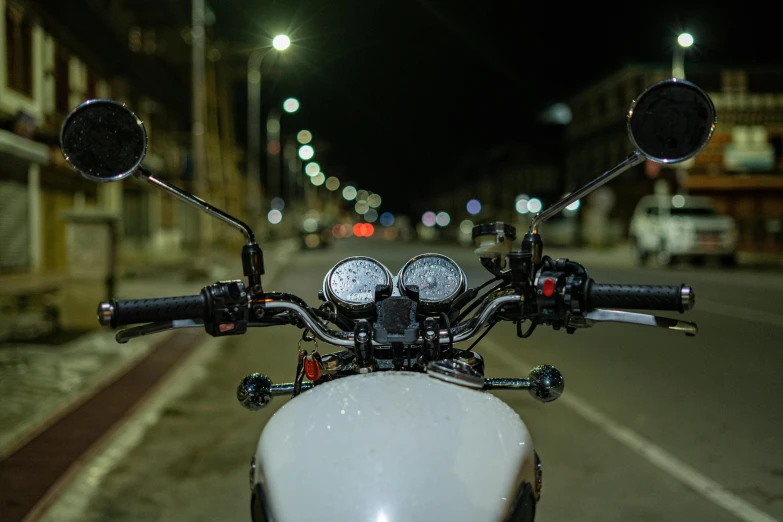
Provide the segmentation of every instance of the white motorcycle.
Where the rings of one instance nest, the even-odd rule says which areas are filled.
[[[148,143],[143,123],[125,105],[109,100],[90,100],[77,107],[65,120],[60,137],[63,154],[72,167],[91,180],[108,182],[134,175],[238,229],[247,240],[241,253],[246,281],[222,281],[202,289],[199,295],[102,302],[97,310],[100,324],[113,327],[147,322],[116,333],[117,342],[170,329],[202,327],[213,336],[245,334],[248,328],[291,325],[303,330],[294,382],[276,385],[257,372],[244,378],[237,389],[238,400],[251,411],[265,407],[274,396],[296,396],[270,419],[260,438],[251,466],[252,519],[258,521],[334,520],[339,521],[533,521],[542,486],[542,467],[524,423],[511,408],[487,391],[501,389],[527,390],[537,401],[550,402],[562,395],[565,380],[557,369],[546,364],[532,369],[527,378],[485,378],[483,358],[471,348],[499,321],[514,322],[519,337],[527,338],[540,324],[572,332],[604,321],[662,327],[695,336],[698,327],[692,323],[620,309],[686,311],[692,309],[696,297],[690,286],[611,285],[595,283],[578,262],[544,256],[539,228],[547,219],[625,171],[647,160],[665,164],[681,162],[696,155],[710,139],[716,124],[714,105],[701,89],[686,81],[672,78],[649,87],[630,105],[627,130],[636,150],[621,163],[536,216],[515,249],[516,229],[499,221],[473,228],[477,256],[493,277],[481,285],[469,289],[464,271],[447,256],[431,253],[413,257],[396,275],[372,257],[353,257],[340,261],[327,273],[318,296],[324,303],[315,308],[292,294],[264,291],[261,277],[264,272],[262,251],[248,226],[198,198],[154,176],[141,165]],[[341,348],[333,353],[319,353],[318,341]],[[457,346],[479,336],[467,350]]]

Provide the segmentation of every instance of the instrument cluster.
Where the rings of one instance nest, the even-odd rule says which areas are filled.
[[[457,297],[467,290],[467,277],[462,268],[444,254],[426,253],[413,258],[404,265],[397,275],[393,276],[389,269],[377,260],[362,256],[346,258],[338,263],[327,273],[323,283],[323,291],[326,299],[334,304],[342,313],[355,314],[372,310],[375,299],[375,289],[377,285],[388,285],[395,289],[394,294],[405,294],[406,286],[413,285],[418,286],[420,311],[427,313],[436,313],[446,310]]]

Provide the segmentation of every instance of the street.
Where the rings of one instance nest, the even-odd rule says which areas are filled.
[[[537,521],[646,520],[762,521],[783,520],[783,449],[780,444],[783,416],[779,376],[783,363],[783,274],[712,268],[638,269],[622,260],[579,259],[598,283],[691,284],[697,293],[696,309],[682,318],[699,323],[700,334],[693,338],[662,329],[606,324],[570,335],[540,326],[530,339],[517,339],[513,325],[499,325],[474,349],[486,357],[486,377],[524,377],[535,364],[553,364],[563,373],[567,385],[562,399],[548,404],[537,403],[526,392],[497,392],[524,419],[543,463],[543,489]],[[293,381],[299,331],[291,327],[252,331],[248,335],[206,342],[168,383],[183,390],[166,398],[167,385],[144,408],[157,408],[156,415],[147,415],[143,407],[83,469],[42,520],[119,521],[144,520],[249,520],[248,472],[250,459],[263,424],[287,399],[276,398],[268,409],[254,414],[240,407],[233,394],[240,379],[251,371],[265,373],[276,383]],[[361,254],[380,260],[395,274],[411,256],[433,250],[449,256],[465,269],[471,287],[490,278],[469,247],[352,239],[337,242],[332,248],[296,254],[266,289],[291,292],[314,304],[325,273],[342,258]],[[305,502],[310,485],[304,472],[300,494]],[[132,441],[122,438],[133,431],[138,437]],[[554,258],[558,251],[544,249]],[[322,519],[329,520],[327,505]]]

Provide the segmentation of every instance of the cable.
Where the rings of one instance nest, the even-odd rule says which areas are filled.
[[[468,351],[472,351],[472,350],[483,338],[497,323],[498,322],[491,322],[487,327],[483,333],[475,340],[467,350]]]
[[[485,293],[479,298],[474,301],[464,310],[460,314],[457,318],[455,322],[461,321],[482,302],[486,296],[495,291],[508,285],[507,281],[503,281],[497,285],[493,287]]]
[[[449,348],[453,348],[454,343],[453,338],[453,333],[451,329],[451,323],[448,316],[445,312],[441,312],[440,316],[444,321],[449,337],[449,344],[450,344]]]

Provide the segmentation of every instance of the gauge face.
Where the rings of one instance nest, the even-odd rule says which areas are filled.
[[[419,287],[419,301],[428,304],[448,303],[464,291],[467,283],[464,273],[456,263],[447,257],[439,254],[424,254],[414,258],[403,267],[399,279],[401,291],[408,285],[415,285]]]
[[[361,309],[372,305],[375,299],[375,289],[377,285],[391,285],[391,275],[388,269],[380,263],[370,258],[362,257],[354,257],[343,260],[330,270],[324,282],[324,292],[329,300],[335,302],[336,305],[354,309]]]

